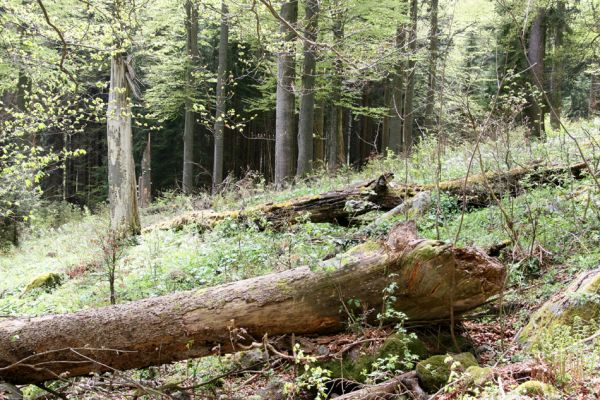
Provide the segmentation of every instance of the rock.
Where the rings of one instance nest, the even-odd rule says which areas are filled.
[[[15,386],[11,384],[2,382],[0,380],[0,399],[13,400],[21,400],[23,399],[23,395],[21,391]]]
[[[266,387],[258,392],[261,399],[279,400],[283,400],[287,398],[284,392],[285,383],[281,380],[277,378],[272,378],[268,383]]]
[[[23,291],[23,295],[34,289],[41,288],[48,290],[52,289],[58,286],[62,283],[62,277],[59,273],[49,272],[37,276],[29,282]]]
[[[456,362],[460,363],[455,370],[459,373],[463,372],[471,366],[478,366],[478,363],[472,353],[463,353],[455,355],[437,355],[429,358],[418,363],[416,369],[418,378],[421,382],[424,389],[429,392],[435,392],[448,383],[451,372],[451,366]]]
[[[471,366],[466,369],[465,374],[465,381],[468,386],[473,387],[482,387],[486,383],[493,378],[494,374],[492,369],[488,367]]]
[[[531,397],[548,399],[555,398],[559,398],[560,396],[557,390],[551,385],[536,380],[533,380],[522,383],[512,392],[515,394],[521,396],[527,396]]]
[[[374,352],[367,352],[364,348],[358,347],[353,349],[340,360],[335,359],[322,363],[321,367],[332,372],[331,379],[342,378],[350,381],[365,383],[366,374],[372,372],[372,364],[380,358],[398,355],[402,361],[407,353],[416,356],[416,360],[423,359],[429,355],[427,348],[423,342],[419,339],[399,333],[390,336],[385,340],[381,347]]]
[[[266,359],[264,351],[262,348],[257,348],[251,350],[235,353],[231,355],[232,361],[236,364],[238,368],[243,369],[247,369],[258,366],[266,362]]]
[[[555,332],[561,329],[561,326],[572,326],[575,320],[579,320],[582,324],[588,324],[593,320],[598,321],[600,317],[600,303],[599,299],[600,293],[600,268],[581,274],[563,291],[552,298],[533,314],[529,322],[523,329],[518,337],[519,342],[527,347],[532,347],[549,332]]]

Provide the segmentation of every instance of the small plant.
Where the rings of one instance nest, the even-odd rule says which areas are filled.
[[[304,354],[304,353],[299,344],[296,343],[294,347],[294,361],[296,365],[303,365],[303,373],[295,378],[294,382],[287,382],[284,386],[284,393],[292,398],[304,390],[316,390],[316,395],[315,400],[325,400],[328,396],[326,383],[331,379],[331,371],[330,371],[319,366],[312,366],[316,361],[315,357]]]
[[[110,304],[116,304],[116,291],[115,287],[116,273],[119,261],[123,255],[124,249],[124,240],[120,234],[116,230],[109,229],[107,233],[97,241],[100,247],[103,264],[105,268],[106,279],[109,281]]]

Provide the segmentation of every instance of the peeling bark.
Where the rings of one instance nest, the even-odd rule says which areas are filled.
[[[63,376],[78,376],[96,372],[147,367],[210,354],[237,351],[234,328],[243,328],[249,338],[259,338],[264,335],[329,333],[342,331],[346,328],[347,316],[340,311],[340,305],[353,298],[370,309],[381,310],[383,291],[392,281],[398,284],[394,309],[404,312],[410,319],[433,320],[448,318],[452,306],[456,314],[475,308],[500,291],[507,273],[502,265],[479,250],[473,248],[459,249],[443,242],[417,239],[415,224],[405,224],[394,227],[385,243],[368,242],[342,255],[320,263],[312,268],[304,267],[223,285],[69,314],[0,320],[0,378],[15,384],[35,383]],[[455,276],[453,286],[450,274]]]

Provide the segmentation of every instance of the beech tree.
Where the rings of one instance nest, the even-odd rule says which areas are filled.
[[[277,58],[276,120],[275,133],[275,182],[280,188],[287,179],[293,176],[295,145],[294,141],[295,137],[295,96],[293,87],[295,76],[295,50],[294,45],[295,35],[294,31],[288,24],[293,25],[297,22],[298,6],[298,0],[294,0],[283,3],[280,16],[284,20],[280,22],[281,46]]]
[[[214,131],[214,151],[213,174],[213,193],[217,191],[223,180],[223,166],[224,136],[226,104],[226,95],[225,88],[227,77],[227,53],[229,32],[228,19],[227,20],[228,9],[224,0],[221,1],[221,16],[220,33],[218,53],[218,65],[216,89],[216,101]]]

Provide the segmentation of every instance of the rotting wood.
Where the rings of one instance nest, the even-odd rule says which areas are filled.
[[[269,223],[276,227],[285,226],[307,218],[314,223],[325,222],[333,222],[345,225],[352,218],[380,208],[378,204],[383,201],[382,197],[386,195],[389,181],[393,178],[393,174],[385,174],[376,179],[365,182],[339,190],[332,191],[315,196],[310,196],[287,202],[268,203],[244,210],[234,211],[215,212],[211,210],[205,210],[189,212],[162,223],[148,227],[144,231],[150,231],[156,229],[177,229],[190,224],[203,228],[209,228],[221,221],[229,219],[252,221],[260,224]]]
[[[354,298],[369,309],[382,310],[382,291],[393,282],[397,283],[395,309],[416,320],[432,320],[449,317],[451,298],[456,314],[475,308],[500,291],[506,275],[505,266],[476,248],[457,248],[447,243],[417,238],[414,222],[393,227],[386,242],[367,242],[335,258],[320,263],[312,268],[304,267],[213,287],[200,289],[69,314],[0,320],[0,379],[16,384],[35,383],[59,377],[79,376],[97,372],[147,367],[195,357],[241,350],[236,344],[237,332],[243,332],[248,344],[264,335],[297,334],[322,334],[344,331],[348,316],[340,311],[342,303]],[[455,272],[455,285],[451,285],[449,275]]]
[[[374,400],[393,399],[398,398],[400,393],[411,395],[413,399],[424,400],[429,397],[419,385],[416,371],[410,371],[397,376],[387,381],[375,385],[371,385],[361,389],[337,397],[338,400]]]
[[[195,225],[201,228],[207,229],[228,218],[262,223],[266,221],[276,228],[284,227],[306,219],[316,223],[323,222],[346,224],[353,218],[375,210],[388,211],[397,207],[408,199],[412,199],[420,193],[436,191],[436,185],[430,184],[392,185],[393,174],[387,173],[376,179],[361,183],[342,189],[285,202],[263,204],[244,210],[217,212],[206,210],[188,212],[167,221],[145,228],[145,232],[157,229],[179,229],[186,225]],[[458,199],[459,204],[463,205],[463,199],[467,208],[476,208],[487,207],[493,204],[493,197],[487,187],[491,187],[496,198],[513,197],[523,193],[525,189],[524,184],[525,178],[531,184],[545,184],[560,185],[565,183],[569,175],[575,179],[584,178],[587,167],[586,163],[582,162],[566,166],[543,166],[538,164],[515,168],[508,171],[472,175],[465,186],[464,178],[441,182],[439,186],[440,190]]]

